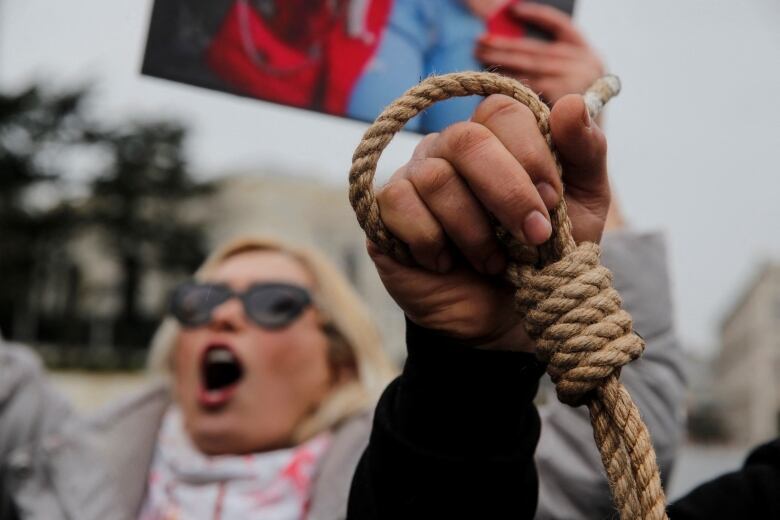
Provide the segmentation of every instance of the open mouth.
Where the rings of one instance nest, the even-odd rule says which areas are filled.
[[[239,359],[230,348],[224,345],[213,345],[208,347],[204,353],[201,366],[201,390],[199,398],[202,405],[209,407],[215,407],[223,405],[230,399],[243,375],[243,367]]]

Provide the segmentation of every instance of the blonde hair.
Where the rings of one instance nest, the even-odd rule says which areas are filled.
[[[299,442],[333,427],[354,414],[371,408],[384,388],[396,371],[383,350],[378,330],[366,307],[345,277],[324,255],[311,248],[293,245],[277,238],[248,236],[231,240],[220,247],[208,258],[195,274],[195,279],[202,279],[210,274],[216,266],[228,258],[242,253],[254,251],[273,251],[288,255],[302,265],[314,279],[317,307],[326,315],[331,349],[343,349],[330,357],[346,358],[353,362],[356,373],[355,379],[344,383],[335,388],[314,413],[300,424],[294,434],[294,441]],[[149,370],[170,376],[172,367],[172,354],[181,327],[174,318],[166,316],[152,340],[148,363]],[[343,351],[345,346],[349,349],[346,357]]]

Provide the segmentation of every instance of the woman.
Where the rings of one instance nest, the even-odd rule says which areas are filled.
[[[343,460],[328,460],[328,448],[340,438],[335,432],[346,421],[366,414],[393,372],[381,348],[379,337],[368,314],[342,275],[317,253],[262,239],[234,240],[215,253],[198,272],[195,282],[182,285],[174,292],[171,304],[172,317],[166,318],[152,348],[154,362],[173,371],[174,403],[165,412],[150,473],[143,518],[168,518],[171,511],[179,511],[183,518],[195,517],[205,507],[223,511],[226,518],[271,515],[277,510],[287,518],[303,518],[310,505],[315,513],[323,500],[346,495],[350,478],[339,481],[326,471],[318,489],[314,481],[316,468],[350,465],[357,454],[351,451]]]
[[[174,291],[170,316],[166,318],[153,341],[151,364],[162,377],[158,384],[89,422],[79,420],[44,382],[36,361],[18,346],[0,348],[0,404],[0,453],[6,462],[1,481],[7,508],[0,516],[9,519],[12,503],[21,518],[137,518],[150,519],[175,518],[343,518],[350,483],[370,427],[369,411],[393,373],[372,320],[345,278],[323,257],[314,251],[267,239],[247,238],[232,241],[213,254],[191,281]]]

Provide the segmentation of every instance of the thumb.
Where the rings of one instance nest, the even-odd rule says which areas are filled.
[[[607,171],[607,143],[603,132],[595,123],[590,116],[582,96],[573,94],[562,97],[553,107],[550,117],[551,134],[563,168],[563,179],[568,193],[587,205],[597,205],[605,201],[608,206],[610,192]]]

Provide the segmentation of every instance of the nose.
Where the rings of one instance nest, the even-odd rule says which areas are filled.
[[[247,326],[247,320],[241,303],[238,298],[232,297],[218,306],[212,311],[211,320],[208,327],[217,331],[228,331],[235,332]]]

